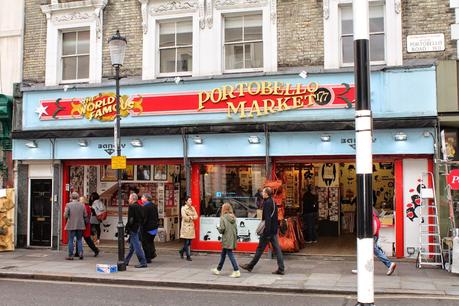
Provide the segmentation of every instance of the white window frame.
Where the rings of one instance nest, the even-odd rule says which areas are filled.
[[[352,5],[352,0],[324,0],[324,69],[338,69],[342,67],[346,67],[353,66],[353,64],[342,64],[341,33],[341,21],[340,6],[348,5]],[[384,64],[388,66],[401,66],[403,63],[402,34],[401,11],[399,0],[370,0],[370,5],[373,3],[379,3],[384,4],[385,48],[385,58],[384,62],[371,62],[371,65],[379,65]]]
[[[251,12],[247,12],[239,14],[226,14],[222,16],[222,60],[223,72],[226,73],[255,72],[264,70],[264,47],[265,45],[263,39],[263,11],[253,11]],[[246,41],[242,40],[241,42],[235,43],[225,43],[225,18],[230,17],[236,17],[249,16],[252,15],[261,15],[262,23],[262,37],[261,41],[263,46],[262,50],[262,54],[263,60],[262,67],[252,68],[231,69],[227,69],[225,64],[226,58],[225,49],[226,45],[237,44],[241,43],[244,44],[251,42],[259,42],[258,40],[254,41]],[[244,64],[245,66],[245,59]]]
[[[90,29],[86,28],[81,28],[79,29],[72,29],[68,30],[60,31],[60,35],[59,39],[60,39],[59,45],[60,49],[59,70],[60,84],[61,84],[84,83],[89,82],[90,78],[77,79],[63,80],[63,58],[66,57],[71,57],[69,56],[64,56],[63,53],[63,34],[65,33],[69,33],[87,31]],[[71,55],[75,57],[83,55],[89,55],[91,61],[91,57],[90,50],[88,54],[85,54]],[[89,30],[90,34],[91,36],[91,32]]]
[[[192,16],[188,17],[168,19],[157,19],[155,46],[156,54],[156,72],[155,74],[159,77],[164,77],[185,76],[192,76],[194,67],[195,49],[195,43],[194,39],[195,31],[194,21]],[[190,71],[173,72],[161,73],[160,68],[161,63],[159,42],[160,38],[160,25],[164,23],[175,22],[179,22],[181,21],[191,21],[192,25],[191,32],[192,30],[192,42],[191,46],[192,50],[192,70]],[[177,64],[177,57],[176,59],[176,66]],[[174,47],[177,49],[177,46]]]
[[[86,1],[78,1],[66,3],[54,3],[50,5],[42,5],[41,9],[47,18],[47,40],[46,53],[45,86],[53,86],[61,84],[82,83],[100,83],[102,80],[102,41],[103,35],[102,31],[103,17],[103,10],[108,0],[94,0],[90,2]],[[89,72],[89,78],[85,79],[69,80],[62,81],[62,62],[61,58],[62,52],[62,33],[67,32],[78,31],[82,29],[88,29],[90,32],[90,49]]]

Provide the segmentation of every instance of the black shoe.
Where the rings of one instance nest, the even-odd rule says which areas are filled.
[[[285,275],[285,272],[280,270],[275,270],[277,271],[272,272],[272,274],[283,275]]]
[[[157,257],[157,254],[155,253],[153,254],[151,259],[153,259]]]
[[[84,258],[83,255],[79,256],[80,261],[81,260],[85,259]]]
[[[96,250],[94,253],[94,257],[97,257],[99,255],[100,251],[101,250],[97,249]]]
[[[192,261],[191,257],[187,257],[186,260],[188,261]]]
[[[248,272],[252,272],[252,270],[253,268],[247,264],[243,264],[239,266],[241,267],[241,268],[248,271]]]
[[[184,251],[183,250],[179,250],[180,258],[183,259],[184,259]]]
[[[148,267],[147,264],[141,265],[143,264],[141,264],[135,265],[135,268],[147,268]]]
[[[146,264],[151,263],[152,263],[151,259],[149,259],[145,261],[148,263]]]

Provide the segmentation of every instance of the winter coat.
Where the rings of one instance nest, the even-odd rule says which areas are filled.
[[[135,203],[134,204],[130,204],[128,210],[128,220],[125,227],[125,230],[127,233],[132,232],[138,232],[139,229],[142,225],[144,221],[143,209],[142,208],[139,204]]]
[[[145,202],[142,208],[143,210],[144,215],[143,232],[147,232],[158,228],[158,210],[157,205],[151,202]]]
[[[87,222],[86,223],[86,227],[83,234],[83,237],[90,237],[91,235],[91,223]],[[85,204],[84,206],[86,211],[87,216],[91,216],[91,206],[89,204]]]
[[[86,226],[85,224],[85,220],[88,216],[85,209],[84,205],[77,201],[76,199],[71,202],[67,203],[64,212],[64,216],[67,221],[65,228],[65,230],[85,230]]]
[[[91,225],[92,224],[98,224],[102,223],[95,217],[106,210],[105,206],[102,201],[98,199],[94,201],[91,207],[92,207],[92,212],[90,220]]]
[[[220,219],[220,225],[218,228],[219,233],[222,234],[221,244],[223,249],[236,249],[237,243],[237,227],[236,218],[233,214],[229,214],[228,213],[224,214]]]
[[[195,237],[195,227],[194,222],[198,217],[197,213],[194,207],[188,205],[184,205],[181,209],[182,222],[181,223],[180,238],[187,239],[194,239]]]
[[[276,204],[274,202],[270,196],[269,198],[265,199],[263,206],[263,209],[262,220],[265,220],[265,228],[263,233],[262,236],[266,238],[267,237],[272,237],[278,234],[278,212]],[[273,210],[274,208],[274,212],[273,214]]]

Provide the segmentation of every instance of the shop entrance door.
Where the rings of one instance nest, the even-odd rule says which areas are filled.
[[[51,201],[52,193],[52,179],[33,179],[29,182],[31,187],[30,198],[30,245],[35,246],[51,246],[51,219],[52,205]]]

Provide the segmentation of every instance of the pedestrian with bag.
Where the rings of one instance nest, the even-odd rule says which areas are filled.
[[[192,200],[190,196],[187,195],[185,205],[181,209],[181,216],[182,218],[180,234],[180,238],[184,239],[184,244],[182,248],[179,252],[181,258],[183,259],[185,252],[187,261],[192,261],[191,256],[190,248],[192,239],[196,238],[195,237],[195,228],[194,221],[199,217],[195,209],[192,205]]]
[[[237,228],[236,217],[234,214],[231,204],[227,203],[222,205],[220,224],[217,228],[219,232],[222,236],[221,242],[222,248],[220,261],[217,267],[212,269],[212,273],[220,276],[227,254],[229,258],[233,267],[233,273],[229,276],[233,278],[240,278],[240,273],[238,265],[233,253],[233,250],[235,250],[237,245]]]
[[[139,261],[139,265],[135,265],[135,268],[146,268],[147,266],[146,257],[141,245],[140,238],[141,227],[144,219],[142,207],[138,203],[138,196],[134,193],[129,196],[128,220],[125,227],[125,231],[129,234],[128,243],[129,241],[129,251],[125,259],[125,265],[128,266],[131,258],[135,251],[137,257]]]
[[[89,247],[94,253],[94,257],[97,257],[100,251],[95,245],[93,240],[91,237],[91,226],[90,222],[86,222],[86,227],[83,233],[83,237],[86,243]],[[83,196],[84,197],[80,197],[80,201],[84,206],[88,217],[91,216],[91,206],[90,206],[87,198]]]
[[[264,199],[263,207],[262,220],[257,230],[257,234],[260,235],[258,244],[255,255],[251,261],[247,264],[240,265],[241,268],[250,272],[251,272],[261,257],[270,242],[272,246],[277,259],[278,269],[272,274],[285,275],[285,269],[283,259],[283,255],[279,244],[278,235],[278,212],[277,207],[272,198],[273,193],[271,187],[265,187],[262,194]]]
[[[91,207],[91,211],[92,211],[90,220],[92,233],[96,236],[96,245],[100,245],[101,228],[101,224],[107,217],[107,212],[104,204],[100,199],[99,195],[97,192],[93,192],[90,196],[89,200],[89,204]]]
[[[142,237],[141,237],[143,249],[145,253],[146,262],[150,264],[153,258],[157,257],[154,240],[157,234],[159,216],[158,215],[158,209],[157,205],[152,202],[152,198],[151,194],[144,194],[141,199],[143,204],[144,221],[142,228]]]
[[[79,259],[82,260],[83,258],[83,249],[82,240],[83,232],[86,228],[85,224],[85,220],[88,216],[86,211],[83,205],[79,201],[79,196],[77,192],[72,192],[70,198],[71,196],[71,202],[67,203],[65,207],[64,214],[64,218],[67,220],[65,228],[68,232],[68,255],[65,260],[73,260],[74,245],[74,241],[76,238],[77,250],[78,248]]]

